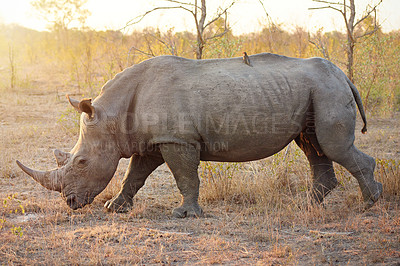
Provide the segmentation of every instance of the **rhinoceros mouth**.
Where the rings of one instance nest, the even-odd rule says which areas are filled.
[[[67,204],[71,209],[76,210],[80,208],[83,208],[85,205],[93,203],[94,197],[89,194],[91,193],[86,192],[84,197],[80,198],[74,194],[67,195],[65,199]]]
[[[66,202],[69,207],[74,210],[78,209],[78,207],[76,197],[75,195],[68,195],[70,196],[66,197]]]

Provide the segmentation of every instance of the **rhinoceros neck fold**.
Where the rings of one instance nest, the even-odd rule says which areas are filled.
[[[136,139],[135,120],[135,111],[137,104],[137,100],[136,96],[138,93],[140,82],[137,78],[133,68],[129,68],[107,83],[106,87],[96,99],[94,103],[101,106],[106,115],[107,123],[106,134],[110,134],[110,140],[114,140],[116,147],[121,155],[121,157],[128,158],[137,152],[134,144],[138,140]]]

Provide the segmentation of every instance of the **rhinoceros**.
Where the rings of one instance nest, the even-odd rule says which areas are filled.
[[[358,181],[366,208],[371,207],[382,194],[382,184],[374,180],[375,160],[354,147],[357,106],[364,124],[362,132],[366,131],[367,122],[359,93],[354,85],[338,67],[323,58],[298,59],[267,53],[250,56],[251,66],[244,64],[241,57],[224,59],[194,60],[173,56],[161,56],[149,59],[124,70],[103,86],[100,94],[94,101],[90,99],[76,100],[68,97],[70,104],[81,113],[79,140],[70,152],[54,151],[59,168],[49,171],[35,171],[16,161],[20,168],[47,189],[59,191],[69,206],[74,210],[92,202],[111,180],[121,158],[130,158],[130,163],[123,180],[120,192],[104,204],[106,209],[118,212],[128,211],[133,206],[133,197],[144,184],[148,176],[159,166],[166,163],[171,171],[182,196],[182,203],[172,212],[175,217],[196,217],[204,215],[198,203],[200,181],[198,175],[199,161],[242,162],[262,159],[277,153],[294,140],[308,158],[313,178],[311,190],[315,202],[320,203],[338,184],[332,165],[333,161],[345,167]]]

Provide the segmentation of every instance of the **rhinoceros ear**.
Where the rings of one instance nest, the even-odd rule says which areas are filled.
[[[79,110],[88,114],[90,118],[93,118],[95,114],[95,110],[91,103],[91,99],[90,98],[86,98],[82,100],[81,100],[78,106]]]
[[[74,99],[69,97],[69,95],[66,95],[67,98],[70,104],[79,112],[84,112],[88,114],[90,118],[93,118],[95,114],[95,108],[92,106],[90,98],[86,98],[80,101]]]
[[[66,97],[71,105],[72,106],[79,112],[81,112],[81,110],[79,110],[79,103],[80,103],[79,101],[69,97],[68,93],[66,96]]]
[[[71,156],[71,154],[66,152],[61,151],[57,149],[56,148],[53,152],[57,162],[58,166],[58,167],[62,167],[62,166],[66,165]]]

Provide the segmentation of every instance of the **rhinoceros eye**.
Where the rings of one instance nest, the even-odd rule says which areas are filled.
[[[87,162],[88,161],[84,158],[79,156],[74,159],[74,164],[78,166],[78,167],[82,167],[86,166]]]
[[[87,161],[88,160],[83,159],[79,159],[78,162],[79,165],[86,165]]]

